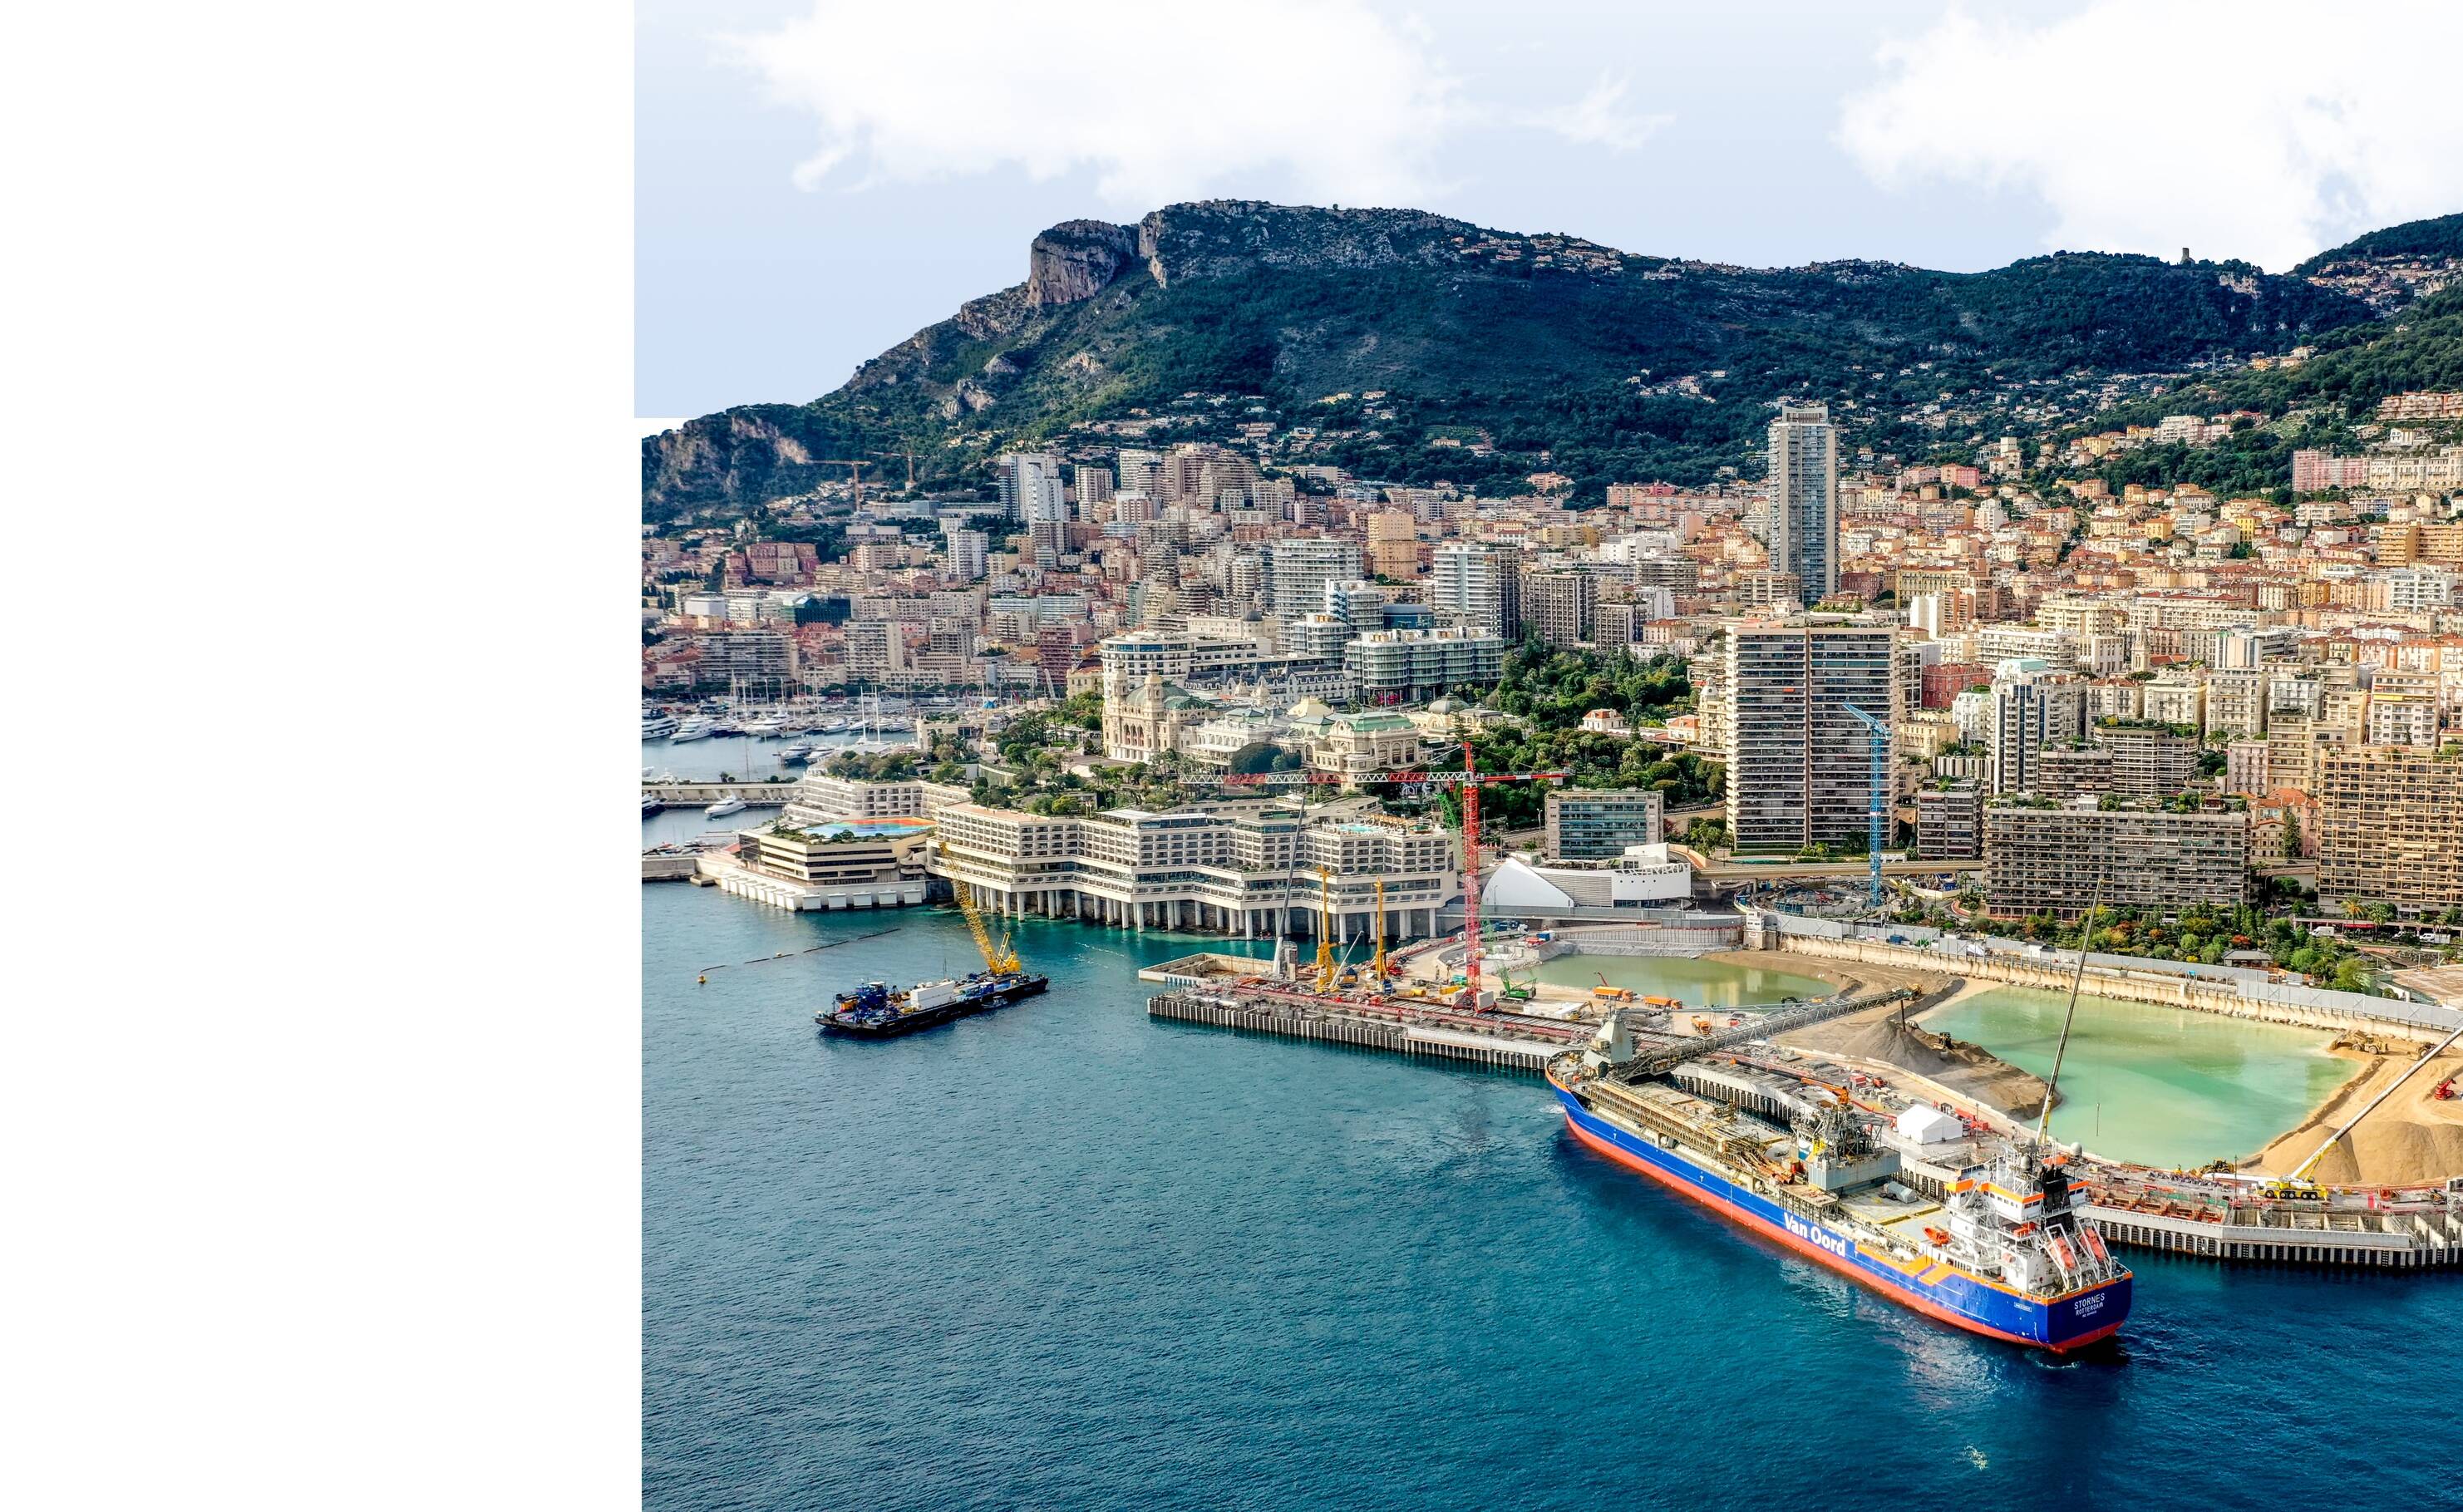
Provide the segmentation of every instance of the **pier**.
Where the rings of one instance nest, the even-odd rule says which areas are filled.
[[[2085,1210],[2107,1238],[2117,1244],[2232,1261],[2399,1269],[2452,1268],[2463,1264],[2463,1218],[2432,1194],[2390,1193],[2391,1201],[2358,1209],[2329,1204],[2199,1202],[2175,1192],[2138,1193],[2099,1191]]]
[[[702,807],[728,798],[738,798],[752,806],[781,806],[791,801],[797,784],[795,780],[744,780],[717,781],[643,779],[640,784],[642,792],[657,799],[664,807]]]
[[[1148,999],[1149,1017],[1486,1065],[1534,1074],[1541,1073],[1548,1060],[1588,1033],[1588,1025],[1566,1025],[1513,1015],[1475,1015],[1310,997],[1295,993],[1252,990],[1232,992],[1171,992]]]

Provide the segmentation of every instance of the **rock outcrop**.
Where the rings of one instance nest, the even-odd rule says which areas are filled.
[[[1081,301],[1101,292],[1137,260],[1139,239],[1128,228],[1099,220],[1076,220],[1061,223],[1038,234],[1031,243],[1026,296],[1028,305],[1036,310]]]

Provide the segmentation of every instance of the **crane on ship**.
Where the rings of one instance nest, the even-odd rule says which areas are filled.
[[[1226,775],[1217,780],[1229,787],[1262,787],[1314,784],[1417,783],[1452,787],[1459,791],[1462,817],[1465,961],[1465,1005],[1476,1010],[1482,982],[1479,905],[1480,789],[1491,784],[1565,779],[1569,772],[1480,773],[1471,743],[1461,742],[1464,764],[1460,773],[1444,769],[1409,769],[1369,773],[1308,772]]]
[[[995,942],[986,923],[981,907],[969,885],[955,875],[948,866],[949,851],[945,840],[938,844],[935,854],[942,863],[965,920],[989,971],[996,975],[1020,971],[1021,963],[1007,931]]]

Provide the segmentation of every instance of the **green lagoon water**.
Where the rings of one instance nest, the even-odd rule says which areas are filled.
[[[1561,956],[1540,963],[1535,974],[1541,982],[1588,989],[1603,975],[1608,984],[1628,988],[1639,994],[1673,997],[1691,1006],[1775,1003],[1788,997],[1826,997],[1834,989],[1820,979],[1708,958],[1615,956],[1578,954]]]
[[[2359,1068],[2328,1053],[2323,1033],[2082,995],[2061,1070],[2062,1102],[2050,1118],[2053,1136],[2110,1157],[2171,1168],[2247,1156],[2292,1129]],[[2064,994],[1999,987],[1923,1016],[1921,1026],[1975,1043],[2040,1077],[2050,1074],[2061,1027]]]

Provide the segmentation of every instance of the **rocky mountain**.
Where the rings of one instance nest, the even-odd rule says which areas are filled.
[[[1234,418],[1269,427],[1277,461],[1326,461],[1372,476],[1517,490],[1540,467],[1577,478],[1579,498],[1615,477],[1704,481],[1722,466],[1751,466],[1773,400],[1827,400],[1864,444],[1924,449],[2028,415],[2087,414],[2164,379],[2286,348],[2374,317],[2365,294],[2335,286],[2335,252],[2309,277],[2269,275],[2249,264],[2064,252],[1970,275],[1860,260],[1769,270],[1629,253],[1570,236],[1497,231],[1425,212],[1212,202],[1166,207],[1133,225],[1066,221],[1033,239],[1024,282],[975,300],[861,366],[845,385],[809,404],[741,405],[644,443],[644,515],[658,519],[805,491],[844,471],[818,459],[913,455],[920,484],[980,485],[988,458],[1017,447],[1182,439]],[[2433,230],[2343,258],[2419,257]]]

